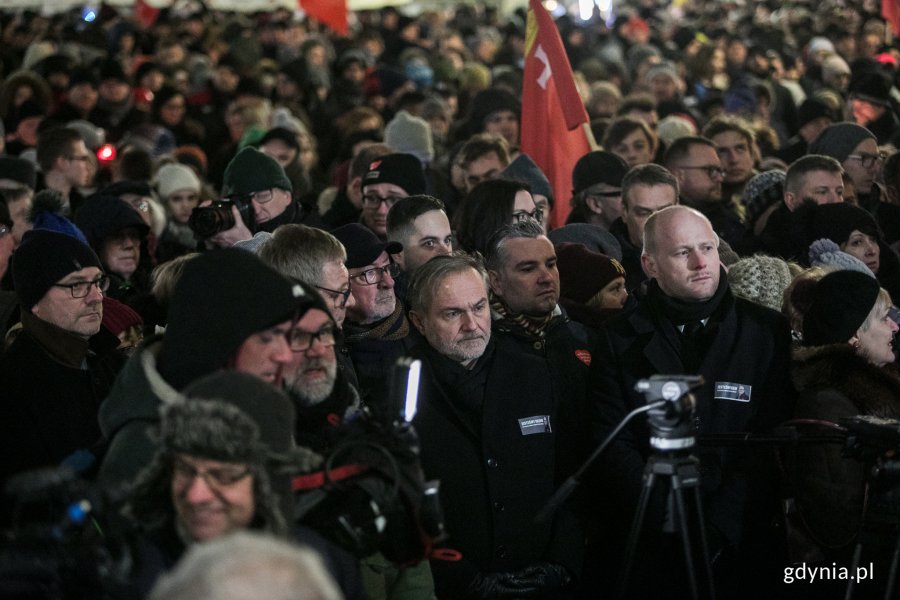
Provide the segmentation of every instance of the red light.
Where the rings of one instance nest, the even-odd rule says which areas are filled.
[[[115,160],[116,156],[116,152],[115,147],[111,144],[105,144],[97,150],[97,156],[99,160],[104,162],[109,161]]]

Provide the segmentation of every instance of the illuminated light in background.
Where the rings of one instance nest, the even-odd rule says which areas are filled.
[[[582,21],[586,21],[590,19],[593,13],[593,8],[594,4],[593,0],[579,0],[578,4],[579,10],[579,16]]]
[[[85,7],[82,12],[82,19],[86,22],[93,22],[97,16],[96,12],[93,8],[89,7]]]
[[[115,160],[116,156],[116,152],[115,147],[111,144],[103,144],[97,151],[97,156],[100,161],[110,161]]]

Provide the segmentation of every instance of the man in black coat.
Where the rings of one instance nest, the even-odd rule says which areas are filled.
[[[545,522],[535,522],[535,516],[555,491],[558,400],[546,362],[538,356],[521,352],[509,336],[492,337],[486,272],[475,259],[465,256],[437,256],[419,268],[410,283],[411,320],[427,341],[413,353],[423,360],[422,381],[418,411],[414,423],[420,438],[422,463],[427,477],[439,479],[449,547],[459,552],[449,560],[432,559],[437,597],[458,598],[530,597],[565,597],[565,590],[580,568],[582,536],[570,512],[565,507]]]
[[[792,415],[793,391],[789,376],[789,332],[786,320],[779,314],[732,296],[717,254],[718,240],[707,218],[689,207],[673,206],[649,217],[644,232],[643,267],[651,279],[645,299],[610,323],[602,335],[592,362],[591,389],[594,433],[598,442],[606,437],[629,411],[647,402],[634,388],[638,381],[656,374],[701,374],[705,383],[694,392],[698,402],[693,418],[694,431],[701,436],[731,432],[766,432]],[[777,511],[776,478],[768,451],[706,448],[696,452],[700,460],[701,488],[717,590],[724,598],[752,594],[775,582],[771,574],[779,569],[777,538],[769,534]],[[642,473],[650,451],[647,421],[639,417],[619,435],[599,462],[597,475],[607,491],[611,559],[621,555],[621,541],[627,535],[641,489]],[[661,499],[652,499],[644,530],[655,542],[637,562],[629,598],[657,592],[660,585],[672,585],[665,575],[683,570],[683,558],[676,542],[659,533],[664,515]],[[738,398],[741,385],[749,400]]]
[[[53,231],[37,229],[26,234],[12,261],[16,291],[20,304],[23,329],[0,360],[0,378],[3,382],[3,418],[0,427],[4,460],[0,478],[33,468],[57,466],[63,461],[77,470],[90,468],[101,436],[96,414],[126,356],[117,352],[118,338],[101,327],[103,294],[110,280],[103,272],[97,255],[85,244],[71,236]]]

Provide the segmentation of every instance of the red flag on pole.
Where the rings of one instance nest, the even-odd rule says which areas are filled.
[[[319,21],[327,26],[340,35],[346,36],[349,31],[347,0],[298,0],[299,6],[309,16]]]
[[[893,36],[900,36],[900,3],[896,0],[882,0],[881,15],[891,27]]]
[[[159,16],[160,9],[152,6],[145,0],[136,0],[134,8],[134,13],[135,17],[142,27],[146,29],[153,25]]]
[[[569,212],[572,189],[571,175],[577,160],[593,149],[594,144],[587,113],[575,85],[572,71],[557,28],[551,17],[538,0],[529,0],[522,104],[521,151],[531,157],[549,179],[556,200],[550,219],[551,226],[558,227],[564,225]]]

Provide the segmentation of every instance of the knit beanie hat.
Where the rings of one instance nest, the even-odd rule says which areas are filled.
[[[90,247],[72,236],[50,230],[34,229],[25,234],[21,244],[14,253],[11,266],[16,293],[23,308],[28,311],[43,297],[52,286],[71,273],[90,267],[101,268],[100,260]]]
[[[425,120],[401,110],[386,126],[384,136],[385,143],[397,152],[411,154],[423,163],[430,163],[434,158],[434,151],[431,127]]]
[[[185,165],[176,163],[164,165],[158,170],[156,176],[157,188],[161,198],[165,201],[172,193],[183,190],[188,190],[195,193],[199,193],[201,189],[201,183],[194,170]]]
[[[426,183],[421,162],[413,154],[403,153],[393,153],[378,158],[371,162],[363,178],[362,188],[370,184],[391,183],[403,189],[409,195],[425,194],[426,190]]]
[[[871,131],[855,123],[842,122],[833,124],[824,129],[810,144],[807,153],[830,156],[843,163],[858,145],[867,139],[878,139]]]
[[[818,118],[825,117],[834,122],[840,121],[840,114],[820,98],[814,97],[810,97],[803,101],[798,110],[798,125],[801,127],[813,121]]]
[[[822,267],[841,270],[854,270],[870,276],[874,278],[875,276],[866,264],[857,258],[840,250],[839,246],[833,241],[829,239],[821,239],[813,242],[809,247],[809,258],[811,267]]]
[[[532,193],[546,196],[552,206],[553,202],[553,192],[549,180],[537,165],[527,154],[521,153],[518,157],[509,164],[501,173],[501,178],[517,181],[521,181],[528,184]]]
[[[828,274],[816,283],[811,292],[811,302],[803,318],[803,344],[807,346],[815,346],[848,342],[856,333],[864,322],[877,300],[880,290],[878,282],[872,277],[856,271],[842,270]]]
[[[849,95],[851,99],[857,99],[866,101],[881,106],[890,106],[890,93],[892,85],[891,80],[886,76],[878,72],[869,71],[862,73],[851,81],[849,88]]]
[[[786,178],[785,170],[771,170],[762,172],[752,177],[745,186],[742,195],[742,201],[746,209],[746,223],[752,224],[771,206],[783,200],[784,183]]]
[[[851,71],[850,67],[846,61],[838,54],[831,54],[823,60],[821,67],[823,81],[827,82],[835,77],[839,75],[850,75]]]
[[[678,139],[683,137],[696,136],[698,132],[695,122],[689,116],[682,114],[670,114],[659,120],[656,131],[659,138],[668,145]]]
[[[793,278],[788,263],[780,258],[763,255],[756,255],[740,259],[729,267],[728,274],[729,285],[734,295],[779,312],[781,311],[784,290],[789,286]]]
[[[350,223],[337,228],[331,232],[343,245],[347,253],[347,259],[344,265],[348,268],[360,268],[372,264],[385,251],[389,254],[397,254],[403,250],[403,246],[398,242],[383,242],[368,228],[358,223]]]
[[[617,277],[625,277],[625,270],[619,261],[606,255],[594,252],[581,244],[569,243],[563,243],[555,246],[560,280],[560,291],[561,297],[583,304],[592,298]]]
[[[484,131],[485,121],[491,114],[501,111],[509,111],[514,113],[517,119],[521,119],[521,104],[519,99],[510,92],[500,88],[490,88],[480,92],[471,100],[468,120],[471,133],[479,133]]]
[[[143,320],[140,315],[127,305],[110,297],[104,296],[103,301],[103,309],[102,326],[115,335],[118,335],[123,332],[134,326],[139,326],[143,325]]]
[[[592,151],[579,159],[574,168],[572,176],[573,186],[573,196],[592,186],[603,183],[615,187],[621,187],[623,179],[629,168],[626,162],[619,156],[607,151]]]
[[[273,140],[277,140],[282,142],[289,147],[299,152],[300,146],[296,133],[288,127],[279,126],[271,128],[265,133],[258,143],[258,148]]]
[[[585,223],[569,223],[562,227],[553,230],[548,233],[548,237],[552,243],[556,245],[567,242],[583,245],[593,252],[609,256],[618,260],[622,260],[622,251],[620,243],[613,234],[597,225]]]
[[[233,158],[226,168],[224,175],[222,189],[222,195],[226,197],[233,196],[245,196],[255,192],[275,188],[290,191],[294,191],[291,182],[278,162],[273,158],[252,147],[245,147]]]
[[[36,185],[36,172],[35,165],[30,161],[24,158],[5,156],[0,156],[0,180],[4,179],[8,179],[29,188],[33,190]]]
[[[84,234],[90,245],[98,252],[102,251],[104,242],[107,238],[127,228],[136,228],[142,238],[148,234],[149,228],[135,209],[117,197],[108,195],[94,195],[86,200],[85,204],[76,212],[74,222]]]
[[[818,52],[823,52],[834,53],[835,49],[833,43],[826,37],[817,36],[812,38],[809,42],[808,47],[808,51],[810,54],[814,54]]]
[[[164,379],[178,391],[199,377],[223,368],[240,346],[250,335],[304,314],[316,292],[299,283],[292,283],[251,253],[240,249],[228,248],[207,252],[186,264],[169,306],[168,325],[159,358],[159,370]]]

